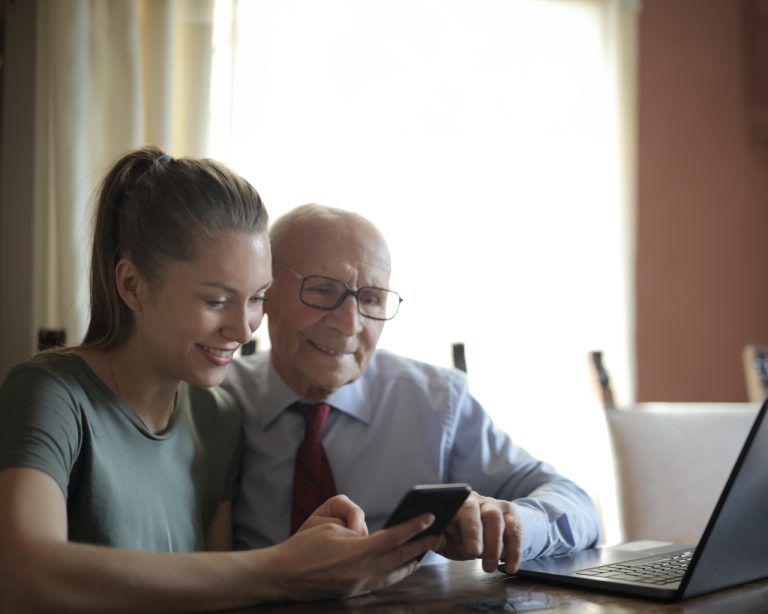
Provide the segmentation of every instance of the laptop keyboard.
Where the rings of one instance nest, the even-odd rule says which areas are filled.
[[[587,569],[575,573],[579,575],[617,580],[624,580],[661,585],[680,581],[684,575],[692,557],[694,550],[688,550],[669,555],[663,558],[634,563],[619,563]]]

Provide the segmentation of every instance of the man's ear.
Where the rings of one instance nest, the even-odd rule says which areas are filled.
[[[117,262],[115,271],[116,283],[118,293],[127,306],[133,311],[139,311],[142,309],[140,288],[141,282],[141,277],[137,269],[131,259],[123,258]]]

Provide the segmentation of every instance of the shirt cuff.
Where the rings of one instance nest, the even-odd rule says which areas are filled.
[[[529,506],[521,502],[512,502],[519,517],[522,531],[521,558],[522,561],[534,559],[542,553],[546,551],[549,545],[549,530],[547,514],[539,508]]]

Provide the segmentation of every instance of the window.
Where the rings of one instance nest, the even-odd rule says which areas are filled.
[[[393,255],[392,287],[406,299],[397,317],[387,324],[379,346],[434,363],[451,365],[451,342],[465,342],[471,388],[501,428],[567,474],[579,479],[572,442],[593,437],[600,426],[587,366],[587,352],[603,349],[620,393],[631,388],[631,283],[622,133],[616,53],[610,19],[615,2],[592,0],[445,0],[327,1],[295,0],[235,2],[221,0],[217,6],[213,84],[212,156],[226,161],[255,183],[273,218],[298,204],[316,202],[358,211],[375,222],[388,238]],[[261,348],[269,343],[265,326],[259,331]]]

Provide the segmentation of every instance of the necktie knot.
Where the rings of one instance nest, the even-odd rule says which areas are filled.
[[[315,441],[319,441],[321,432],[330,412],[330,406],[325,403],[311,404],[298,402],[293,406],[304,417],[305,423],[305,438]]]

